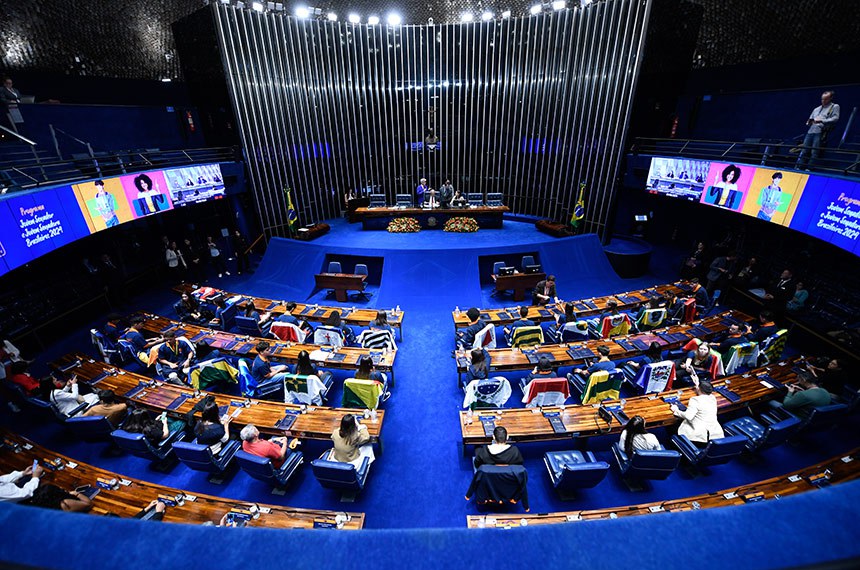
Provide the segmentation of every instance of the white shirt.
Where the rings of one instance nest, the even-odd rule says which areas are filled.
[[[23,476],[23,471],[13,471],[12,473],[0,476],[0,501],[5,502],[18,502],[30,498],[39,484],[39,478],[32,477],[26,484],[19,488],[14,482]]]
[[[68,384],[62,389],[56,389],[51,392],[51,402],[55,404],[59,411],[63,414],[67,415],[80,405],[78,400],[79,394],[78,383]],[[97,403],[98,397],[94,394],[88,394],[82,397],[85,402],[91,405]]]
[[[662,450],[663,448],[656,436],[650,433],[648,433],[635,435],[633,441],[633,450]],[[627,434],[626,428],[621,434],[619,444],[622,450],[625,449]]]
[[[692,397],[684,411],[676,410],[674,414],[684,420],[678,428],[678,434],[683,435],[696,442],[705,443],[710,440],[724,438],[724,432],[718,421],[717,414],[718,407],[716,397],[711,393],[710,395],[700,395]]]

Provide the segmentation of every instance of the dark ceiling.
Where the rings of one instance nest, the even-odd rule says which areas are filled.
[[[154,79],[180,76],[170,24],[202,6],[203,0],[130,0],[107,2],[103,0],[40,0],[36,2],[6,2],[0,14],[0,64],[9,74],[19,70],[129,78]],[[860,17],[860,0],[689,0],[704,6],[704,17],[695,57],[697,67],[716,67],[741,63],[860,51],[860,35],[856,32]],[[533,1],[515,0],[439,0],[428,2],[393,0],[309,0],[324,12],[333,11],[344,21],[349,12],[359,13],[364,19],[373,13],[383,17],[391,11],[399,11],[405,24],[424,24],[431,18],[437,23],[459,21],[461,13],[468,11],[478,16],[487,9],[497,15],[509,8],[514,16],[526,14]],[[292,11],[298,3],[288,2],[285,9]],[[568,0],[571,6],[578,5],[579,0]]]

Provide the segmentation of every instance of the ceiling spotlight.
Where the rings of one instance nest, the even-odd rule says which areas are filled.
[[[511,10],[504,10],[501,15],[503,19],[507,19],[511,17],[512,13],[511,14]]]
[[[172,79],[167,77],[163,77],[165,78],[161,78],[161,82],[168,83],[172,81]]]
[[[358,24],[362,21],[359,15],[354,13],[350,13],[347,18],[349,22],[354,24]]]
[[[304,6],[298,6],[295,10],[295,16],[302,19],[310,17],[310,11],[308,7]]]
[[[327,20],[332,21],[337,21],[338,17],[334,12],[329,12],[326,16]]]
[[[489,11],[484,11],[481,15],[481,20],[484,21],[488,21],[492,19],[493,17],[493,13]]]
[[[537,4],[530,7],[529,12],[532,15],[536,15],[540,13],[542,8],[540,4]]]
[[[260,2],[253,2],[252,7],[254,11],[263,12],[264,10],[264,5]]]
[[[468,23],[468,22],[472,22],[474,18],[472,14],[467,12],[468,13],[465,13],[461,14],[461,22]]]
[[[401,16],[396,13],[392,13],[387,16],[387,23],[391,26],[398,26],[401,24],[402,20]]]
[[[566,1],[564,0],[554,0],[551,5],[553,9],[557,11],[560,10],[564,9],[566,6]]]
[[[381,22],[380,21],[379,17],[375,16],[370,16],[368,19],[368,24],[371,25],[377,25]]]

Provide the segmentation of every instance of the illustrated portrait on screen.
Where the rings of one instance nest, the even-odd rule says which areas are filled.
[[[773,223],[784,225],[789,223],[806,184],[807,175],[789,171],[785,172],[764,168],[756,168],[749,189],[748,196],[742,209],[742,213]]]
[[[136,216],[144,216],[159,212],[170,208],[166,197],[157,186],[154,186],[153,181],[147,174],[141,174],[134,177],[133,181],[134,185],[137,190],[137,197],[133,200]]]
[[[132,220],[133,216],[128,205],[119,179],[115,178],[82,183],[72,186],[80,207],[87,217],[86,221],[90,231],[94,232],[117,226],[122,223]]]
[[[712,163],[706,182],[706,188],[700,202],[715,206],[736,211],[740,210],[743,205],[745,196],[755,169],[754,167],[740,166],[734,164]]]

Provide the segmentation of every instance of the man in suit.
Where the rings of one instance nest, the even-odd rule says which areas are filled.
[[[451,204],[454,194],[454,190],[450,180],[446,179],[444,184],[441,187],[439,191],[439,200],[441,208],[450,208]]]
[[[2,88],[0,88],[0,101],[3,105],[16,104],[20,102],[21,95],[19,91],[13,87],[13,82],[11,78],[7,77],[4,80],[4,84]]]
[[[549,275],[546,279],[537,283],[533,290],[533,294],[532,305],[545,305],[549,303],[553,300],[557,302],[556,292],[555,275]]]
[[[712,294],[719,284],[722,288],[723,283],[732,278],[731,273],[737,256],[733,253],[727,254],[729,255],[716,257],[709,266],[709,271],[707,275],[707,290],[709,294]]]
[[[772,286],[768,288],[764,298],[769,301],[773,301],[775,307],[784,308],[786,304],[794,295],[796,288],[796,283],[791,270],[786,269],[781,272],[779,279],[774,282]]]

